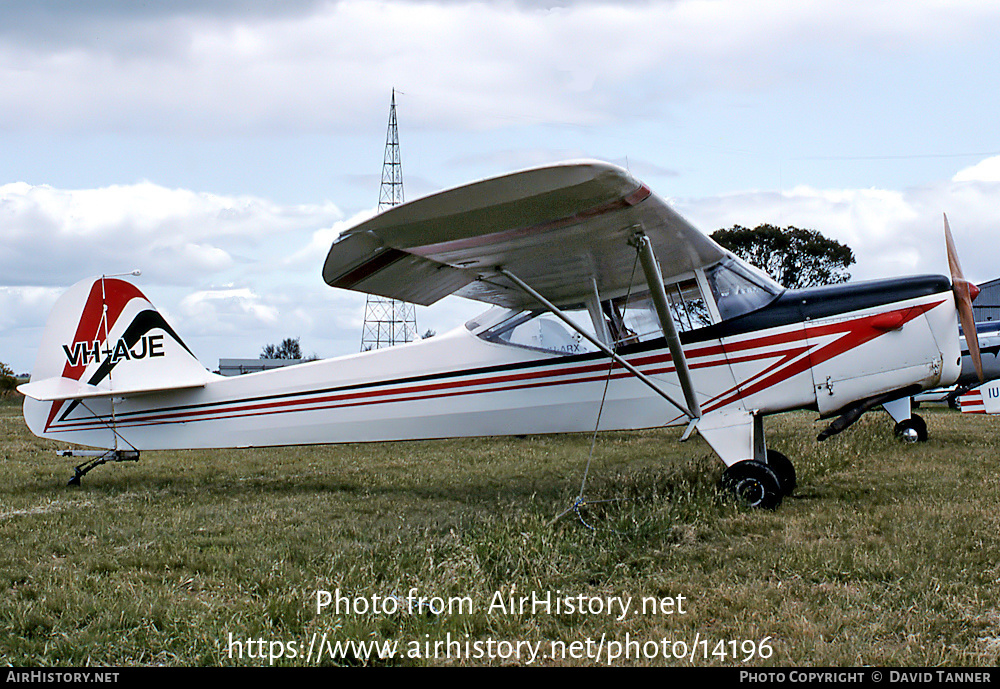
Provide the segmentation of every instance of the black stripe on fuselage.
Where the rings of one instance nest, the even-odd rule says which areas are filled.
[[[785,291],[763,308],[710,326],[681,334],[682,343],[691,343],[728,337],[804,322],[815,320],[951,291],[951,283],[947,277],[938,275],[918,276],[842,284]]]

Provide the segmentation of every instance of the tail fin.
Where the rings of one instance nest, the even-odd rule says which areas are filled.
[[[157,310],[135,286],[121,279],[100,277],[82,281],[71,287],[56,303],[47,323],[30,381],[17,389],[28,397],[51,404],[33,405],[30,420],[26,404],[25,417],[34,432],[48,431],[65,401],[144,393],[155,391],[204,386],[212,376],[199,362]]]

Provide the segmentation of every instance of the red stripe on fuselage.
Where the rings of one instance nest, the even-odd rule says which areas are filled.
[[[836,323],[822,324],[814,326],[804,325],[805,339],[820,338],[834,334],[843,333],[841,337],[817,349],[810,346],[808,355],[799,359],[787,367],[767,377],[761,378],[751,385],[739,384],[734,389],[716,397],[711,403],[703,407],[703,411],[707,412],[715,410],[733,402],[737,399],[754,394],[775,385],[889,332],[876,326],[888,315],[899,315],[901,319],[900,327],[929,310],[943,303],[943,300],[932,303],[919,305]],[[750,342],[757,343],[771,338],[761,338]],[[725,346],[728,351],[731,346],[727,343]]]

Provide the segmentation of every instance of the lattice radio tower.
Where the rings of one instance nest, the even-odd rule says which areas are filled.
[[[412,341],[416,334],[415,308],[412,304],[402,301],[374,295],[367,295],[365,314],[361,344],[361,351],[391,346]],[[378,208],[379,212],[403,202],[403,186],[394,89],[391,101]]]

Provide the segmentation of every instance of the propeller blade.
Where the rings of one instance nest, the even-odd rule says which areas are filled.
[[[972,307],[972,302],[979,293],[979,289],[966,280],[962,271],[947,217],[945,213],[944,222],[946,243],[949,267],[951,274],[953,290],[960,321],[974,366],[980,382],[985,382],[978,338]]]

